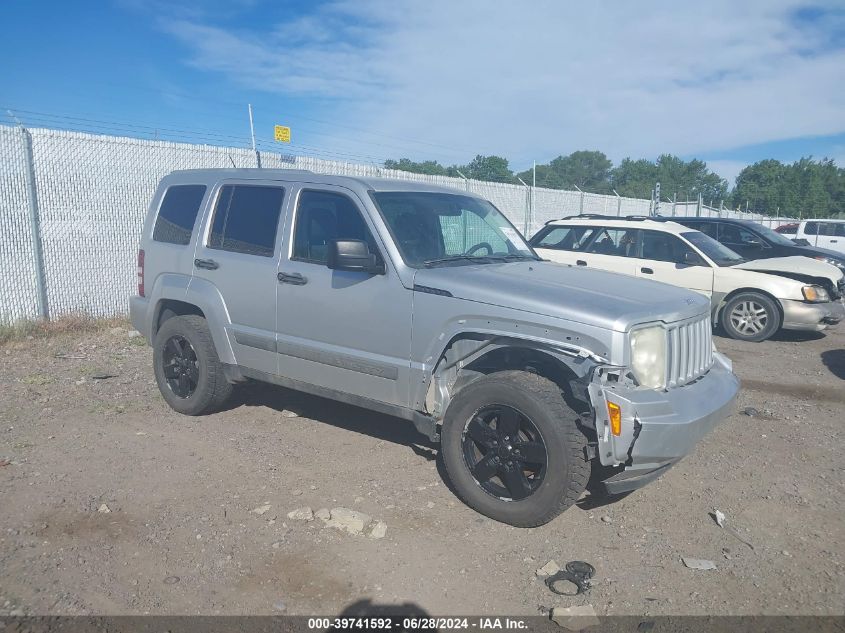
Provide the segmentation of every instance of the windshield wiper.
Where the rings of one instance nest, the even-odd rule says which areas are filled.
[[[424,261],[423,264],[426,267],[431,267],[442,263],[446,263],[456,261],[469,261],[477,263],[484,263],[493,261],[490,256],[464,255],[453,255],[445,257],[433,259]]]
[[[489,257],[496,260],[505,261],[528,260],[539,261],[537,257],[530,255],[525,255],[517,253],[506,254],[508,255],[494,256]]]

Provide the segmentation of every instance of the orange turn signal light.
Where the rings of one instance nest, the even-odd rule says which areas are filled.
[[[611,431],[614,436],[619,436],[621,433],[621,427],[622,415],[620,406],[608,401],[607,406],[610,423]]]

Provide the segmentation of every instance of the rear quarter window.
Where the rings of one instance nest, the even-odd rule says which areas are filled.
[[[193,230],[199,210],[207,189],[206,185],[174,185],[167,189],[161,203],[153,232],[153,240],[161,242],[179,245],[186,245],[190,243]]]

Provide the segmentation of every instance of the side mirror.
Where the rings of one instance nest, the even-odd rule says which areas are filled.
[[[692,251],[685,251],[683,258],[682,263],[689,266],[706,266],[706,262],[696,253]]]
[[[329,269],[346,271],[363,272],[371,274],[385,274],[385,268],[383,263],[378,263],[376,255],[370,252],[367,244],[364,240],[344,239],[330,241],[328,246],[327,265]]]

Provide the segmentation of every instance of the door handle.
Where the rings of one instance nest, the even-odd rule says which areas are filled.
[[[642,267],[641,270],[642,273],[647,274],[653,274],[653,269],[651,268],[646,267]]]
[[[280,283],[286,283],[294,285],[305,285],[308,279],[299,273],[290,273],[278,272],[277,278]]]
[[[211,259],[194,259],[194,266],[201,269],[214,270],[219,268],[219,264],[215,260]]]
[[[580,259],[576,261],[576,264],[579,266],[587,266],[587,262],[584,260],[580,260]]]

